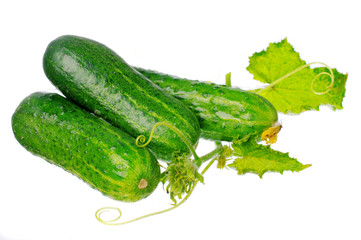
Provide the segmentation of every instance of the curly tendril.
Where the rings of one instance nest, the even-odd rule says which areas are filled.
[[[116,207],[104,207],[97,210],[95,214],[96,219],[100,222],[106,225],[113,225],[111,226],[119,225],[123,225],[143,219],[149,217],[161,214],[172,210],[175,209],[181,205],[189,198],[197,184],[200,180],[197,180],[192,186],[189,190],[186,196],[178,203],[169,208],[159,211],[144,215],[140,217],[132,219],[128,221],[121,222],[117,222],[115,221],[119,220],[122,214],[120,209]],[[107,220],[102,219],[102,215],[107,212],[111,212],[109,211],[115,211],[119,214],[118,215],[117,217],[113,219]],[[201,173],[203,175],[213,164],[217,158],[213,158],[207,165]],[[218,154],[222,149],[221,146],[217,146],[216,150],[212,151],[213,155],[214,156]],[[210,157],[209,153],[207,157],[207,158]]]
[[[281,77],[271,83],[264,88],[257,91],[255,92],[258,93],[263,92],[264,90],[272,88],[273,86],[287,78],[292,75],[311,65],[318,64],[320,64],[324,66],[328,69],[329,73],[327,72],[322,72],[318,74],[312,79],[311,86],[310,85],[311,90],[314,94],[321,95],[328,93],[330,91],[334,84],[334,75],[332,70],[329,66],[324,63],[320,62],[311,62],[313,63],[306,64]],[[327,90],[322,92],[318,92],[314,90],[314,83],[315,83],[317,79],[319,79],[321,75],[325,75],[330,77],[331,82],[326,88]]]
[[[153,131],[148,141],[146,143],[146,137],[143,135],[139,135],[136,139],[136,145],[139,147],[145,147],[149,144],[152,137]]]
[[[309,64],[320,64],[325,66],[329,71],[329,73],[327,72],[322,72],[315,76],[311,83],[311,89],[314,94],[321,95],[328,93],[330,91],[334,84],[334,74],[331,68],[327,65],[323,63],[314,62]],[[316,92],[313,87],[315,80],[320,79],[318,78],[322,75],[330,76],[331,82],[326,88],[327,90],[323,92]]]
[[[146,141],[146,137],[143,135],[139,135],[136,139],[136,145],[139,147],[146,147],[151,141],[153,137],[155,131],[157,127],[162,125],[167,127],[169,128],[179,136],[187,146],[193,155],[195,159],[197,166],[200,166],[201,163],[198,156],[195,151],[191,143],[190,142],[179,129],[172,125],[164,122],[157,122],[153,127],[150,134],[148,141]]]
[[[122,225],[137,221],[145,218],[161,214],[172,210],[175,209],[181,205],[189,198],[197,184],[201,179],[197,179],[193,185],[187,190],[187,195],[178,203],[169,208],[159,211],[144,215],[140,217],[135,218],[128,221],[120,222],[115,222],[120,219],[122,213],[120,209],[116,207],[104,207],[97,210],[95,214],[96,219],[100,222],[106,225],[110,225],[114,226],[118,225]],[[204,162],[207,160],[212,159],[203,170],[200,175],[202,175],[210,168],[217,159],[217,156],[223,151],[223,147],[221,143],[220,142],[216,142],[216,149],[200,158],[199,157],[200,161]],[[112,219],[108,220],[101,219],[103,214],[111,211],[116,212],[118,216]]]
[[[119,220],[122,214],[120,209],[115,207],[104,207],[99,209],[98,209],[95,214],[96,219],[100,222],[104,224],[111,225],[111,223],[116,221]],[[118,212],[118,216],[116,218],[109,220],[103,220],[101,217],[104,213],[112,211],[112,210]],[[119,224],[118,222],[117,226]]]

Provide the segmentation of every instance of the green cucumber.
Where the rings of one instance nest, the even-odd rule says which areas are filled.
[[[156,123],[165,122],[179,129],[194,146],[198,143],[200,132],[200,127],[196,117],[191,111],[178,100],[170,95],[129,66],[124,60],[113,51],[104,45],[92,40],[80,37],[67,35],[57,38],[48,45],[43,58],[43,67],[46,75],[53,84],[68,98],[135,137],[143,135],[148,139],[152,128]],[[174,131],[161,125],[154,133],[152,141],[148,146],[159,159],[170,161],[173,154],[176,150],[181,153],[190,154],[188,147]]]
[[[17,141],[26,149],[32,153],[45,159],[49,162],[58,166],[78,177],[105,195],[114,199],[129,202],[137,201],[150,195],[160,182],[160,167],[154,155],[146,148],[140,148],[136,146],[135,139],[128,134],[111,125],[104,120],[93,115],[60,95],[53,93],[42,93],[38,92],[30,95],[21,102],[12,117],[12,128]]]
[[[236,138],[241,138],[246,136],[252,132],[261,136],[263,132],[277,122],[278,118],[277,112],[273,105],[266,99],[256,94],[236,88],[211,83],[185,79],[145,69],[135,67],[136,70],[156,84],[180,100],[192,110],[196,115],[201,127],[201,137],[212,140],[231,141]]]

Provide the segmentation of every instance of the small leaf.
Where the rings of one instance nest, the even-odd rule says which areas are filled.
[[[303,165],[294,158],[291,158],[288,153],[284,153],[273,150],[269,145],[266,146],[257,144],[255,140],[251,138],[247,141],[243,141],[239,142],[235,141],[232,146],[234,149],[234,155],[239,157],[235,159],[233,163],[229,164],[228,167],[232,168],[237,170],[240,175],[247,173],[253,173],[257,174],[262,178],[263,174],[267,172],[278,172],[282,174],[284,170],[285,171],[293,171],[298,172],[302,170],[311,166],[310,164]]]

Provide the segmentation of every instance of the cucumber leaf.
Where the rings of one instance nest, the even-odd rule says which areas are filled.
[[[282,174],[284,170],[285,171],[289,171],[298,172],[302,170],[311,166],[310,164],[305,164],[299,163],[297,159],[290,157],[288,153],[284,153],[271,149],[270,145],[265,145],[257,144],[257,141],[252,137],[241,140],[233,141],[232,147],[234,150],[233,156],[238,156],[228,167],[232,168],[238,171],[238,174],[241,175],[247,173],[253,173],[258,174],[261,179],[263,174],[267,172],[278,172]]]
[[[302,60],[292,46],[285,39],[278,43],[271,43],[267,49],[253,55],[250,59],[247,70],[254,75],[254,79],[264,83],[268,83],[267,87],[253,90],[252,91],[268,99],[275,107],[279,112],[286,113],[299,113],[309,110],[319,110],[319,105],[329,105],[333,110],[338,109],[342,109],[342,101],[345,94],[345,86],[347,78],[347,74],[339,73],[336,69],[332,69],[334,77],[333,82],[330,76],[330,68],[321,67],[313,69],[306,62]],[[317,75],[323,71],[324,75]]]

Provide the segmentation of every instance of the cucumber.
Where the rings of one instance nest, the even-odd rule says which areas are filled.
[[[160,167],[154,155],[146,148],[140,148],[136,146],[135,139],[128,134],[113,126],[76,105],[69,100],[57,94],[36,92],[24,99],[18,107],[12,117],[12,126],[15,137],[22,146],[32,153],[43,158],[49,162],[58,166],[78,177],[108,197],[127,202],[134,202],[149,196],[157,186],[160,181]]]
[[[178,100],[167,93],[135,70],[113,51],[101,43],[85,38],[67,35],[57,38],[48,45],[43,58],[43,67],[46,75],[53,84],[68,98],[135,137],[143,135],[148,139],[152,128],[156,123],[165,122],[179,129],[195,147],[200,137],[200,127],[196,117],[191,111]],[[181,138],[170,129],[161,125],[154,133],[153,138],[148,146],[159,159],[169,161],[175,151],[189,155],[190,151]]]
[[[237,88],[205,82],[190,80],[169,75],[150,70],[134,67],[140,73],[184,103],[196,114],[201,127],[201,137],[212,140],[231,141],[236,138],[241,138],[251,133],[257,134],[259,137],[267,129],[277,122],[278,118],[277,112],[273,105],[266,99],[256,94]]]

